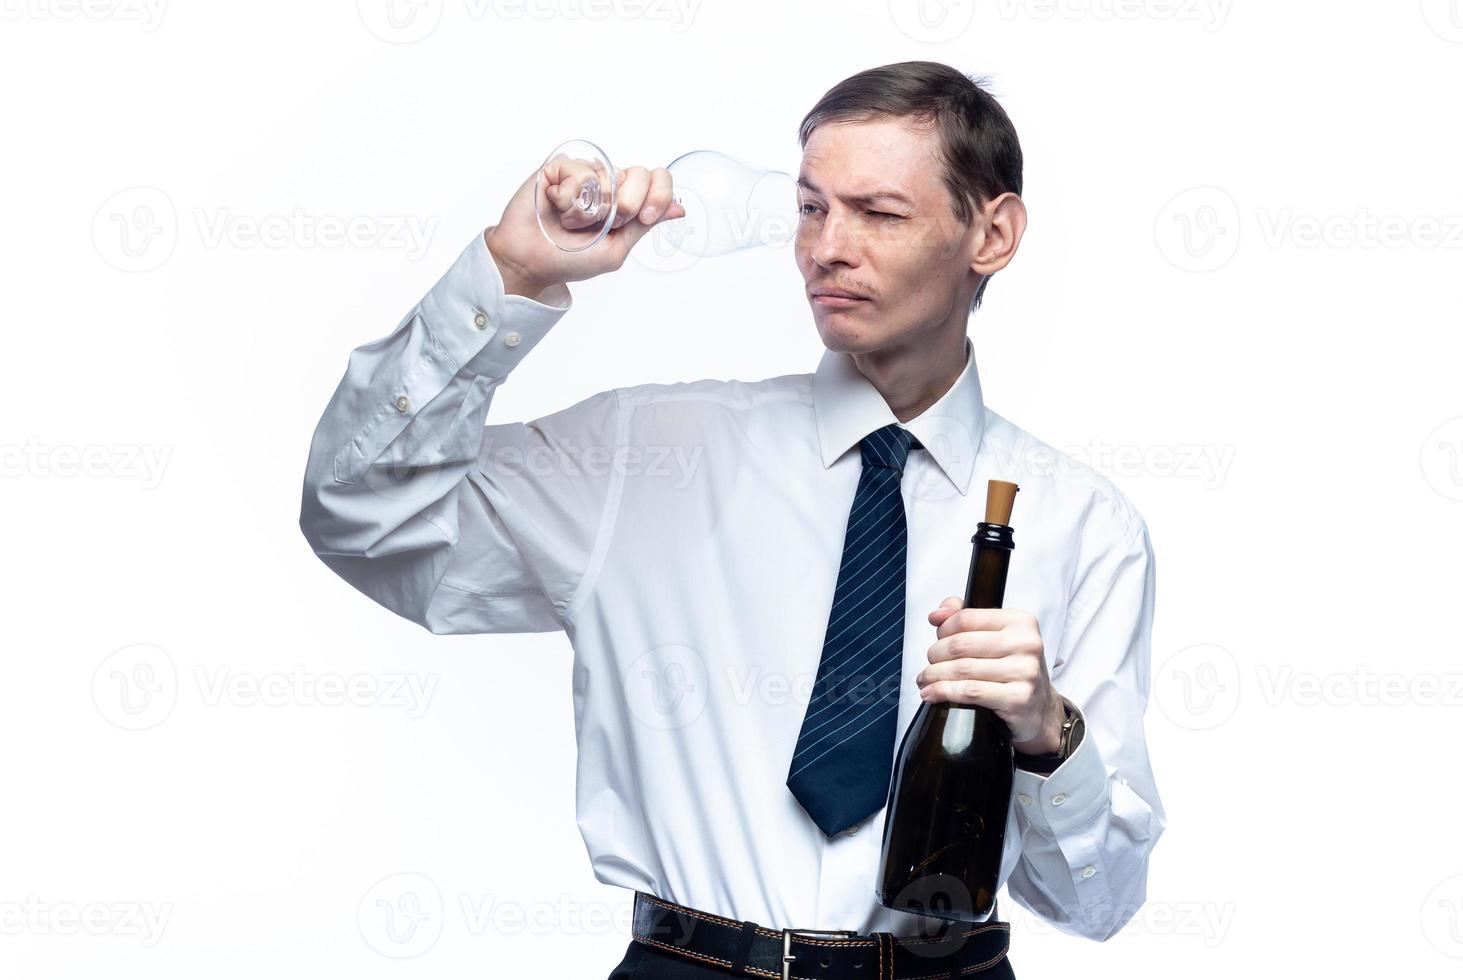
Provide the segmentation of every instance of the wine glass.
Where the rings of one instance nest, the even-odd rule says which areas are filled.
[[[686,210],[685,216],[657,226],[674,249],[698,257],[717,255],[752,247],[784,244],[796,235],[798,215],[797,189],[793,178],[784,172],[757,168],[719,151],[697,150],[680,155],[667,166],[674,184],[673,200]],[[536,218],[545,237],[560,250],[575,252],[591,248],[609,232],[618,213],[618,172],[601,148],[587,140],[570,140],[553,149],[538,172],[535,189]]]

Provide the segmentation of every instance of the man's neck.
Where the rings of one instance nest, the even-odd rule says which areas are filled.
[[[851,355],[858,369],[879,391],[900,423],[916,418],[945,394],[964,370],[966,334],[953,332],[941,338],[914,338],[897,347],[888,347],[864,353]]]

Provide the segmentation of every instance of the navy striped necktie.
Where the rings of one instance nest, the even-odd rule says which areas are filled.
[[[787,786],[819,827],[830,837],[876,812],[887,802],[895,744],[905,620],[907,529],[900,483],[909,449],[922,448],[913,434],[893,423],[871,433],[860,442],[863,467],[848,520],[838,578],[817,675],[787,777]]]

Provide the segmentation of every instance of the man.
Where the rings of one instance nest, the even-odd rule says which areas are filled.
[[[803,119],[796,260],[825,352],[815,372],[750,382],[710,380],[609,389],[533,422],[484,424],[495,389],[572,305],[566,284],[617,269],[653,225],[682,216],[665,169],[623,171],[615,229],[591,250],[566,254],[545,241],[534,214],[535,174],[389,337],[358,347],[315,433],[307,469],[300,526],[320,559],[373,600],[437,633],[566,631],[571,642],[578,755],[577,818],[598,880],[636,890],[634,936],[613,977],[774,976],[815,977],[1014,976],[997,912],[931,946],[932,918],[883,908],[874,892],[893,753],[920,699],[989,706],[1010,726],[1018,763],[1000,879],[1014,899],[1068,933],[1103,940],[1114,934],[1145,899],[1148,855],[1166,825],[1143,740],[1155,564],[1145,521],[1109,480],[1055,451],[985,406],[966,325],[990,279],[1013,259],[1025,228],[1019,140],[1001,106],[972,79],[945,65],[915,61],[863,71],[832,88]],[[1018,482],[1015,551],[1003,610],[959,609],[971,543],[990,478]],[[836,697],[824,680],[853,677],[900,696]],[[553,166],[546,204],[568,207],[578,176]]]

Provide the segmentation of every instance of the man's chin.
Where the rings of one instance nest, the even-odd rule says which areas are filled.
[[[869,330],[866,325],[846,316],[830,316],[815,312],[814,316],[815,324],[823,344],[828,350],[838,353],[856,354],[879,348],[882,339]]]

